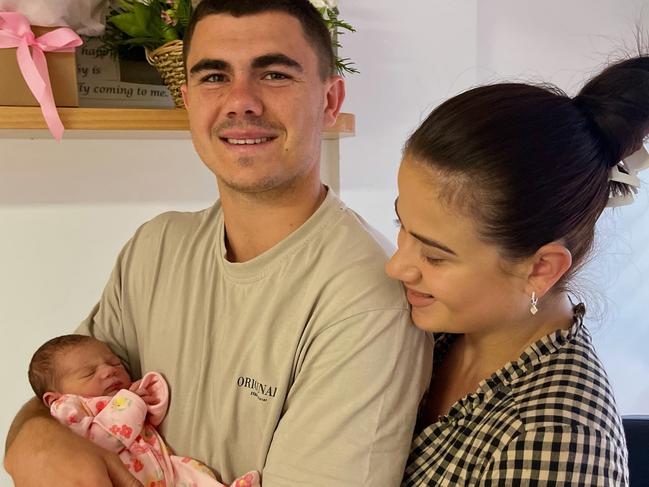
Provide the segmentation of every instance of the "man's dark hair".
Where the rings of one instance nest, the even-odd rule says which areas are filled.
[[[44,394],[56,388],[57,377],[55,371],[55,360],[57,355],[69,348],[84,343],[92,342],[95,339],[89,336],[74,334],[70,334],[54,338],[41,345],[34,354],[30,362],[28,373],[29,382],[34,392],[39,399],[42,399]]]
[[[183,46],[183,57],[187,73],[187,60],[195,27],[200,20],[210,15],[223,14],[240,17],[270,12],[282,12],[294,17],[300,22],[306,39],[314,49],[319,61],[319,70],[321,79],[327,79],[335,73],[335,56],[333,51],[331,35],[322,17],[316,8],[307,0],[202,0],[195,9],[184,35]]]

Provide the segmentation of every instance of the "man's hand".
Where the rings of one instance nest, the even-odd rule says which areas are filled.
[[[52,482],[61,487],[142,487],[140,483],[130,474],[117,455],[103,449],[86,439],[76,435],[49,416],[44,416],[42,412],[47,410],[35,398],[23,408],[12,425],[12,430],[19,426],[19,431],[10,431],[7,443],[7,449],[4,461],[5,468],[12,477],[16,487],[34,487]]]

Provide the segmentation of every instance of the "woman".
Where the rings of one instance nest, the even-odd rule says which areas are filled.
[[[399,195],[395,207],[400,225],[398,250],[386,267],[390,276],[404,282],[415,325],[436,335],[435,364],[429,391],[422,404],[419,421],[403,485],[517,486],[522,485],[628,485],[627,454],[621,422],[610,386],[583,322],[585,307],[569,299],[570,280],[588,254],[593,242],[595,223],[607,204],[630,198],[638,183],[634,169],[649,161],[642,142],[649,130],[649,57],[628,59],[605,70],[571,99],[557,89],[519,84],[482,86],[452,98],[435,109],[408,140],[399,172]]]

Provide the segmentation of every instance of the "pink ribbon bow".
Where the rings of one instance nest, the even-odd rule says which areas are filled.
[[[61,140],[64,128],[57,111],[53,96],[44,52],[74,52],[75,48],[83,43],[80,37],[72,30],[68,28],[59,28],[36,38],[31,29],[30,23],[22,14],[15,12],[0,12],[0,48],[17,48],[17,59],[18,65],[29,88],[40,105],[46,124],[57,141]]]

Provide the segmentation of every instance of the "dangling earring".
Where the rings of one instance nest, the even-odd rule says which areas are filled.
[[[530,303],[531,301],[530,312],[533,316],[534,315],[538,312],[538,308],[537,306],[538,302],[538,298],[535,291],[533,291],[531,295],[531,298]]]

